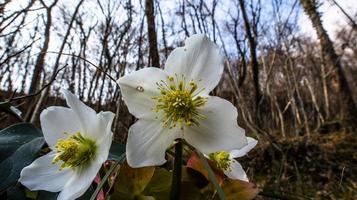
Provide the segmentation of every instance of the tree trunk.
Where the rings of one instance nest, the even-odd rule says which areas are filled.
[[[259,64],[257,60],[256,50],[256,46],[257,46],[256,40],[253,35],[253,31],[250,23],[248,17],[245,6],[245,4],[244,0],[239,0],[239,4],[244,22],[246,35],[248,39],[250,52],[251,60],[251,67],[253,75],[253,81],[255,93],[255,103],[257,110],[262,96],[260,92],[259,77]]]
[[[153,0],[146,0],[145,3],[145,12],[147,20],[148,35],[149,45],[149,53],[151,62],[149,62],[149,65],[156,67],[160,67],[160,60],[157,45],[157,36],[155,26],[154,6],[154,4]]]
[[[335,91],[341,93],[341,99],[345,102],[341,102],[342,110],[348,114],[347,118],[355,122],[357,114],[356,106],[354,102],[352,97],[352,93],[341,65],[339,58],[334,49],[333,44],[328,35],[322,24],[322,21],[320,17],[320,14],[317,10],[317,0],[300,0],[301,5],[311,21],[314,27],[320,42],[322,57],[324,64],[327,68],[332,70],[329,79],[331,85]]]
[[[33,73],[29,90],[29,94],[35,93],[38,88],[39,90],[41,72],[43,71],[45,60],[45,56],[46,56],[50,40],[50,32],[52,24],[52,11],[53,7],[57,4],[58,0],[55,0],[49,7],[41,0],[40,1],[41,3],[46,9],[47,20],[44,34],[45,38],[41,51],[37,58]],[[36,107],[40,108],[40,105],[36,106],[36,102],[40,99],[41,101],[41,98],[36,97],[35,102],[32,98],[27,101],[28,105],[28,108],[24,118],[25,122],[31,120],[31,116],[33,115],[33,112]]]
[[[49,44],[50,38],[50,31],[52,24],[52,14],[51,16],[52,9],[56,4],[59,1],[55,1],[50,7],[46,7],[46,10],[47,20],[45,28],[44,37],[45,37],[43,45],[39,55],[38,55],[34,69],[34,71],[32,77],[30,86],[29,91],[30,94],[35,92],[38,88],[39,87],[40,75],[43,69],[45,58]]]

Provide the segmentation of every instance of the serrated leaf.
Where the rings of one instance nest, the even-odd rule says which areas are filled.
[[[31,141],[21,146],[9,157],[2,162],[0,164],[0,181],[1,179],[0,186],[0,190],[2,190],[14,183],[19,179],[21,170],[25,167],[29,165],[38,155],[38,153],[43,145],[44,145],[44,139],[41,137],[37,137]]]
[[[21,146],[25,144],[38,137],[42,137],[43,136],[41,132],[31,124],[29,123],[19,123],[21,124],[16,124],[8,127],[0,131],[0,162],[4,161],[6,159],[10,156]]]

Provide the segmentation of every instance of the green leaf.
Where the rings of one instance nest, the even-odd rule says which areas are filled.
[[[20,173],[23,168],[28,165],[37,157],[40,150],[44,143],[44,140],[40,131],[32,125],[27,123],[22,123],[20,124],[16,124],[9,127],[0,131],[0,181],[0,191],[6,188],[17,181],[20,176]]]
[[[152,176],[151,180],[145,189],[143,193],[145,195],[147,195],[155,197],[155,199],[162,200],[169,199],[172,177],[171,173],[167,170],[162,168],[157,168],[154,173],[153,178]]]
[[[148,195],[153,194],[167,190],[170,190],[171,186],[172,177],[171,173],[167,170],[163,168],[157,168],[151,180],[143,193]]]
[[[133,199],[141,195],[145,188],[147,186],[151,179],[154,173],[155,169],[155,167],[151,166],[152,167],[131,168],[126,162],[120,166],[120,171],[118,177],[118,179],[115,184],[115,190],[116,192],[112,195],[113,199],[119,199],[126,198]]]
[[[38,153],[43,145],[44,144],[44,140],[42,137],[38,137],[23,145],[15,151],[13,155],[12,155],[2,162],[0,164],[0,181],[1,179],[0,186],[0,190],[2,190],[14,183],[19,179],[21,170],[28,165],[37,157]]]
[[[122,156],[123,153],[124,155],[126,148],[124,144],[122,144],[118,143],[113,141],[111,145],[111,147],[109,153],[108,160],[113,160],[117,161],[121,160]]]
[[[21,124],[16,124],[6,128],[0,131],[0,162],[4,161],[6,159],[14,153],[18,148],[34,139],[38,137],[42,137],[43,136],[41,132],[31,124],[27,123],[19,123]]]
[[[163,168],[157,168],[150,182],[142,194],[149,196],[151,196],[158,200],[168,200],[170,196],[172,173],[167,170]],[[183,177],[181,184],[181,190],[180,199],[185,200],[187,199],[192,200],[196,200],[203,199],[202,193],[201,193],[200,189],[196,186],[195,182],[192,182],[191,179]],[[186,170],[185,166],[182,170],[184,173]],[[182,175],[185,176],[185,174]]]
[[[12,200],[25,200],[27,199],[23,190],[18,187],[14,186],[9,188],[6,190],[6,197],[3,197],[3,199]]]
[[[155,198],[151,196],[148,196],[140,195],[136,197],[135,200],[155,200]]]

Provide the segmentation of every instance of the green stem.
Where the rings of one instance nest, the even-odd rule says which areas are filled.
[[[170,200],[179,200],[180,198],[181,186],[182,168],[182,143],[181,139],[178,139],[176,144],[175,145],[175,153],[174,164],[172,181],[170,197]]]
[[[125,157],[125,153],[123,154],[122,154],[118,160],[113,164],[105,175],[102,179],[100,183],[98,185],[96,189],[92,195],[90,199],[91,200],[96,200],[97,198],[97,196],[100,191],[103,187],[104,185],[108,180],[110,176],[114,171],[118,165],[124,161]]]
[[[197,151],[197,153],[199,156],[202,163],[206,169],[208,173],[209,178],[211,182],[215,188],[220,199],[221,200],[226,200],[225,194],[221,187],[220,186],[218,180],[217,180],[215,175],[213,171],[209,165],[205,157],[201,152]]]

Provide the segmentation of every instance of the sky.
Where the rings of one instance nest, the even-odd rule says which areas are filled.
[[[338,8],[330,3],[330,0],[321,0],[322,4],[319,10],[322,14],[323,24],[332,39],[334,39],[336,31],[342,26],[346,25],[348,21]],[[299,9],[298,20],[299,29],[301,33],[316,39],[315,32],[309,20],[301,8],[296,8]],[[102,19],[104,16],[96,6],[95,0],[87,0],[85,10],[85,19]],[[230,4],[234,0],[229,1],[225,0],[219,0],[222,6],[217,12],[216,16],[224,20],[228,13],[234,14],[237,8],[233,5]],[[179,0],[159,0],[160,5],[164,13],[168,16],[174,16],[177,8],[177,4]],[[338,3],[344,8],[347,13],[356,18],[357,16],[353,16],[357,13],[357,0],[337,0]],[[4,9],[10,13],[20,9],[27,5],[28,0],[14,0]],[[49,51],[56,51],[61,43],[57,34],[52,30]],[[262,18],[270,19],[271,15],[271,0],[261,0],[264,12]],[[69,13],[73,12],[75,6],[79,0],[60,0],[56,8],[57,9],[63,5],[73,5],[73,6],[66,7],[70,9]],[[283,15],[288,15],[293,4],[297,0],[275,0],[282,2],[285,7],[281,8],[283,11]],[[176,43],[185,39],[183,32],[181,35],[171,35],[168,38],[168,45]],[[31,11],[30,15],[32,15],[28,20],[29,24],[40,12],[46,12],[42,10],[36,13]],[[64,33],[66,28],[59,24],[54,28],[59,32]],[[175,18],[170,18],[165,21],[166,25],[172,23],[176,23]],[[96,23],[95,20],[86,20],[87,26],[91,26]],[[117,14],[118,20],[121,20],[125,19],[123,15]],[[23,43],[26,44],[30,43],[24,38],[30,38],[23,35]],[[54,18],[61,18],[60,12],[57,11]],[[138,7],[139,0],[133,0],[132,3]],[[207,4],[210,5],[213,0],[206,0]],[[99,48],[95,48],[98,44],[94,42],[93,47],[94,50]],[[50,4],[53,0],[46,0],[46,4]],[[116,10],[116,13],[123,13],[123,10]],[[117,4],[121,1],[118,0],[112,0]],[[158,28],[158,36],[161,36],[160,30]],[[157,19],[157,23],[161,23],[158,17]],[[31,26],[27,26],[28,30],[32,28]],[[37,45],[41,45],[41,42],[37,42]],[[54,57],[57,55],[47,55]],[[22,82],[19,78],[17,82]],[[228,40],[229,36],[224,38]],[[225,41],[228,45],[230,42]],[[138,17],[137,20],[141,20]],[[235,48],[231,45],[233,49]]]
[[[323,24],[328,33],[332,39],[336,36],[335,32],[342,26],[347,25],[348,21],[348,20],[338,8],[330,3],[330,0],[324,0],[321,2],[324,2],[319,9],[322,15],[323,19]],[[308,34],[313,34],[312,36],[316,39],[316,35],[311,24],[306,15],[302,12],[299,18],[299,24],[302,32]],[[354,17],[354,16],[357,12],[357,1],[355,0],[336,0],[341,6],[350,16]],[[357,18],[355,15],[355,20]]]
[[[328,32],[333,39],[335,35],[334,32],[341,26],[346,25],[348,20],[344,17],[343,13],[335,6],[332,5],[331,0],[320,0],[322,3],[320,8],[319,6],[319,10],[322,14],[323,18],[323,24],[325,28]],[[314,32],[311,23],[308,19],[304,12],[301,10],[299,18],[299,25],[302,32],[306,34],[310,34]],[[356,0],[336,0],[345,10],[348,13],[352,16],[357,13],[357,4]],[[17,10],[19,6],[27,4],[27,1],[19,0],[14,0],[6,9]],[[174,8],[175,5],[171,3],[176,1],[161,0],[160,3],[166,5],[169,9]],[[75,5],[77,1],[69,0],[60,0],[59,5],[73,4]],[[295,0],[285,0],[286,3],[291,3]],[[269,0],[262,0],[267,2],[271,0]],[[312,36],[316,38],[316,35]],[[51,2],[50,0],[46,2]],[[230,1],[225,1],[228,2]]]

